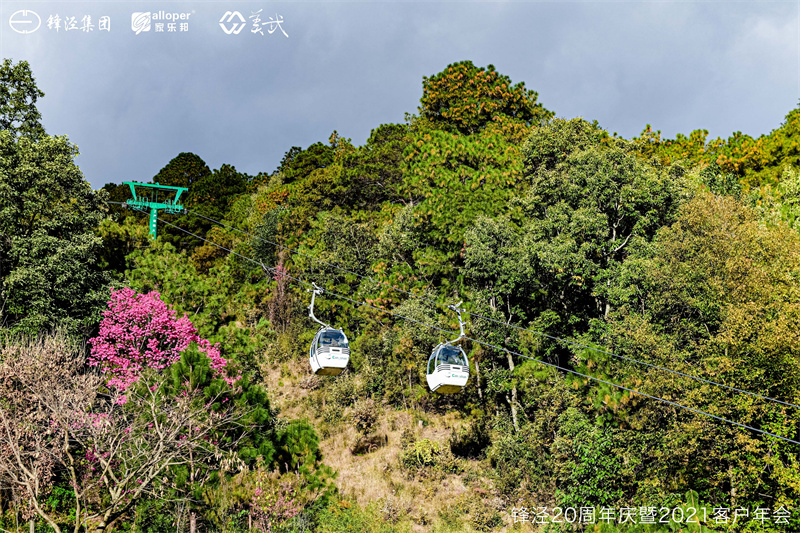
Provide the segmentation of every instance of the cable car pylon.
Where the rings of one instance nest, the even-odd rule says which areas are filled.
[[[458,315],[460,334],[457,338],[440,344],[433,349],[427,365],[426,379],[430,390],[443,394],[453,394],[461,391],[469,379],[469,362],[465,352],[461,347],[453,344],[465,338],[464,323],[462,317],[464,310],[458,307],[464,302],[459,302],[458,304],[446,306]]]
[[[325,290],[312,282],[313,289],[306,289],[313,294],[309,308],[309,318],[321,325],[311,344],[309,354],[309,361],[313,372],[318,375],[338,375],[345,369],[348,363],[350,354],[349,344],[346,336],[343,331],[332,327],[318,319],[314,314],[315,296],[324,294]]]
[[[145,211],[149,209],[150,216],[149,221],[149,234],[153,239],[157,239],[157,230],[158,210],[173,214],[181,214],[185,213],[184,206],[178,203],[182,193],[188,191],[188,188],[162,185],[156,183],[152,184],[147,184],[136,182],[122,182],[123,185],[129,185],[133,197],[124,204],[131,208]],[[159,193],[163,194],[159,199]],[[139,194],[136,193],[138,188]]]

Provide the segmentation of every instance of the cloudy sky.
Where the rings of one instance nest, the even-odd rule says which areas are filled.
[[[538,92],[540,102],[560,116],[594,118],[605,128],[626,137],[637,136],[648,123],[669,137],[701,128],[724,138],[737,130],[756,137],[778,127],[800,98],[800,2],[651,1],[625,2],[497,2],[187,1],[21,2],[2,0],[0,7],[0,56],[30,62],[39,87],[47,94],[39,105],[47,133],[68,135],[81,151],[77,162],[93,186],[126,180],[148,181],[179,152],[195,152],[214,169],[227,162],[246,173],[272,172],[290,147],[326,142],[333,130],[361,145],[374,127],[384,123],[403,122],[406,113],[416,113],[423,77],[438,73],[451,63],[467,59],[479,66],[494,65],[498,71]]]

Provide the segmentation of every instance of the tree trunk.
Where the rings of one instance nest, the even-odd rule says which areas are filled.
[[[35,522],[33,518],[32,517],[29,521],[29,529],[30,533],[35,533]]]
[[[477,389],[478,392],[479,398],[482,402],[483,399],[480,381],[480,375],[479,364],[477,360],[475,362],[476,375]]]
[[[511,398],[509,401],[511,409],[512,419],[515,431],[519,433],[519,426],[517,414],[517,389],[515,385],[511,388]],[[513,374],[514,368],[515,368],[512,355],[509,351],[506,351],[507,358],[510,372]]]
[[[196,533],[196,520],[197,516],[195,511],[193,509],[190,513],[190,533]]]
[[[184,514],[185,510],[185,503],[183,502],[177,505],[176,522],[175,521],[176,529],[176,533],[180,533],[181,529],[181,520]]]
[[[36,512],[40,518],[42,518],[52,529],[56,533],[61,533],[61,530],[57,523],[40,507],[36,499],[32,499],[30,504]],[[29,526],[31,532],[35,531],[35,521],[32,517],[29,521]]]

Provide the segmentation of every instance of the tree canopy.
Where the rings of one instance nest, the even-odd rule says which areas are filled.
[[[107,293],[108,275],[99,268],[98,255],[102,241],[93,232],[105,215],[105,191],[93,192],[74,162],[78,149],[64,137],[43,136],[35,139],[27,136],[16,138],[7,130],[0,133],[0,302],[3,325],[33,332],[60,322],[73,331],[89,332],[94,328]]]
[[[15,65],[11,59],[4,59],[0,71],[0,130],[10,132],[14,137],[21,136],[38,137],[44,135],[45,131],[41,123],[41,116],[36,106],[37,100],[45,95],[37,86],[28,61],[19,61]]]
[[[419,114],[435,127],[468,135],[483,129],[492,121],[504,117],[516,120],[527,125],[537,125],[549,119],[553,114],[537,102],[538,95],[535,91],[525,88],[524,82],[513,84],[508,76],[499,74],[493,65],[486,67],[477,67],[470,61],[462,61],[450,65],[443,71],[432,76],[423,78],[423,95],[420,101]]]

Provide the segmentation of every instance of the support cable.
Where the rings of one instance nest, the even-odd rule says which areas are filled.
[[[752,431],[794,444],[800,445],[800,442],[774,433],[738,422],[653,395],[649,394],[583,373],[552,363],[538,359],[480,340],[464,336],[465,339],[495,350],[502,351],[566,372],[611,386],[679,408]],[[443,333],[450,333],[448,330],[413,319],[373,305],[366,302],[360,302],[326,289],[326,293],[352,303],[357,306],[365,306]],[[271,271],[260,262],[249,257],[245,256],[207,239],[166,221],[161,221],[199,239]],[[313,284],[285,273],[280,274],[305,285],[313,287]]]
[[[630,362],[684,377],[690,379],[786,406],[800,409],[800,405],[767,396],[724,384],[698,376],[643,361],[599,348],[593,347],[538,331],[507,323],[500,320],[484,316],[464,310],[469,316],[521,331],[529,332],[544,338],[579,348],[587,349],[594,352],[599,353]],[[272,245],[342,271],[356,276],[362,279],[366,279],[399,292],[442,308],[448,307],[431,299],[405,290],[328,262],[297,250],[254,235],[191,210],[187,210],[187,212],[217,224]]]

